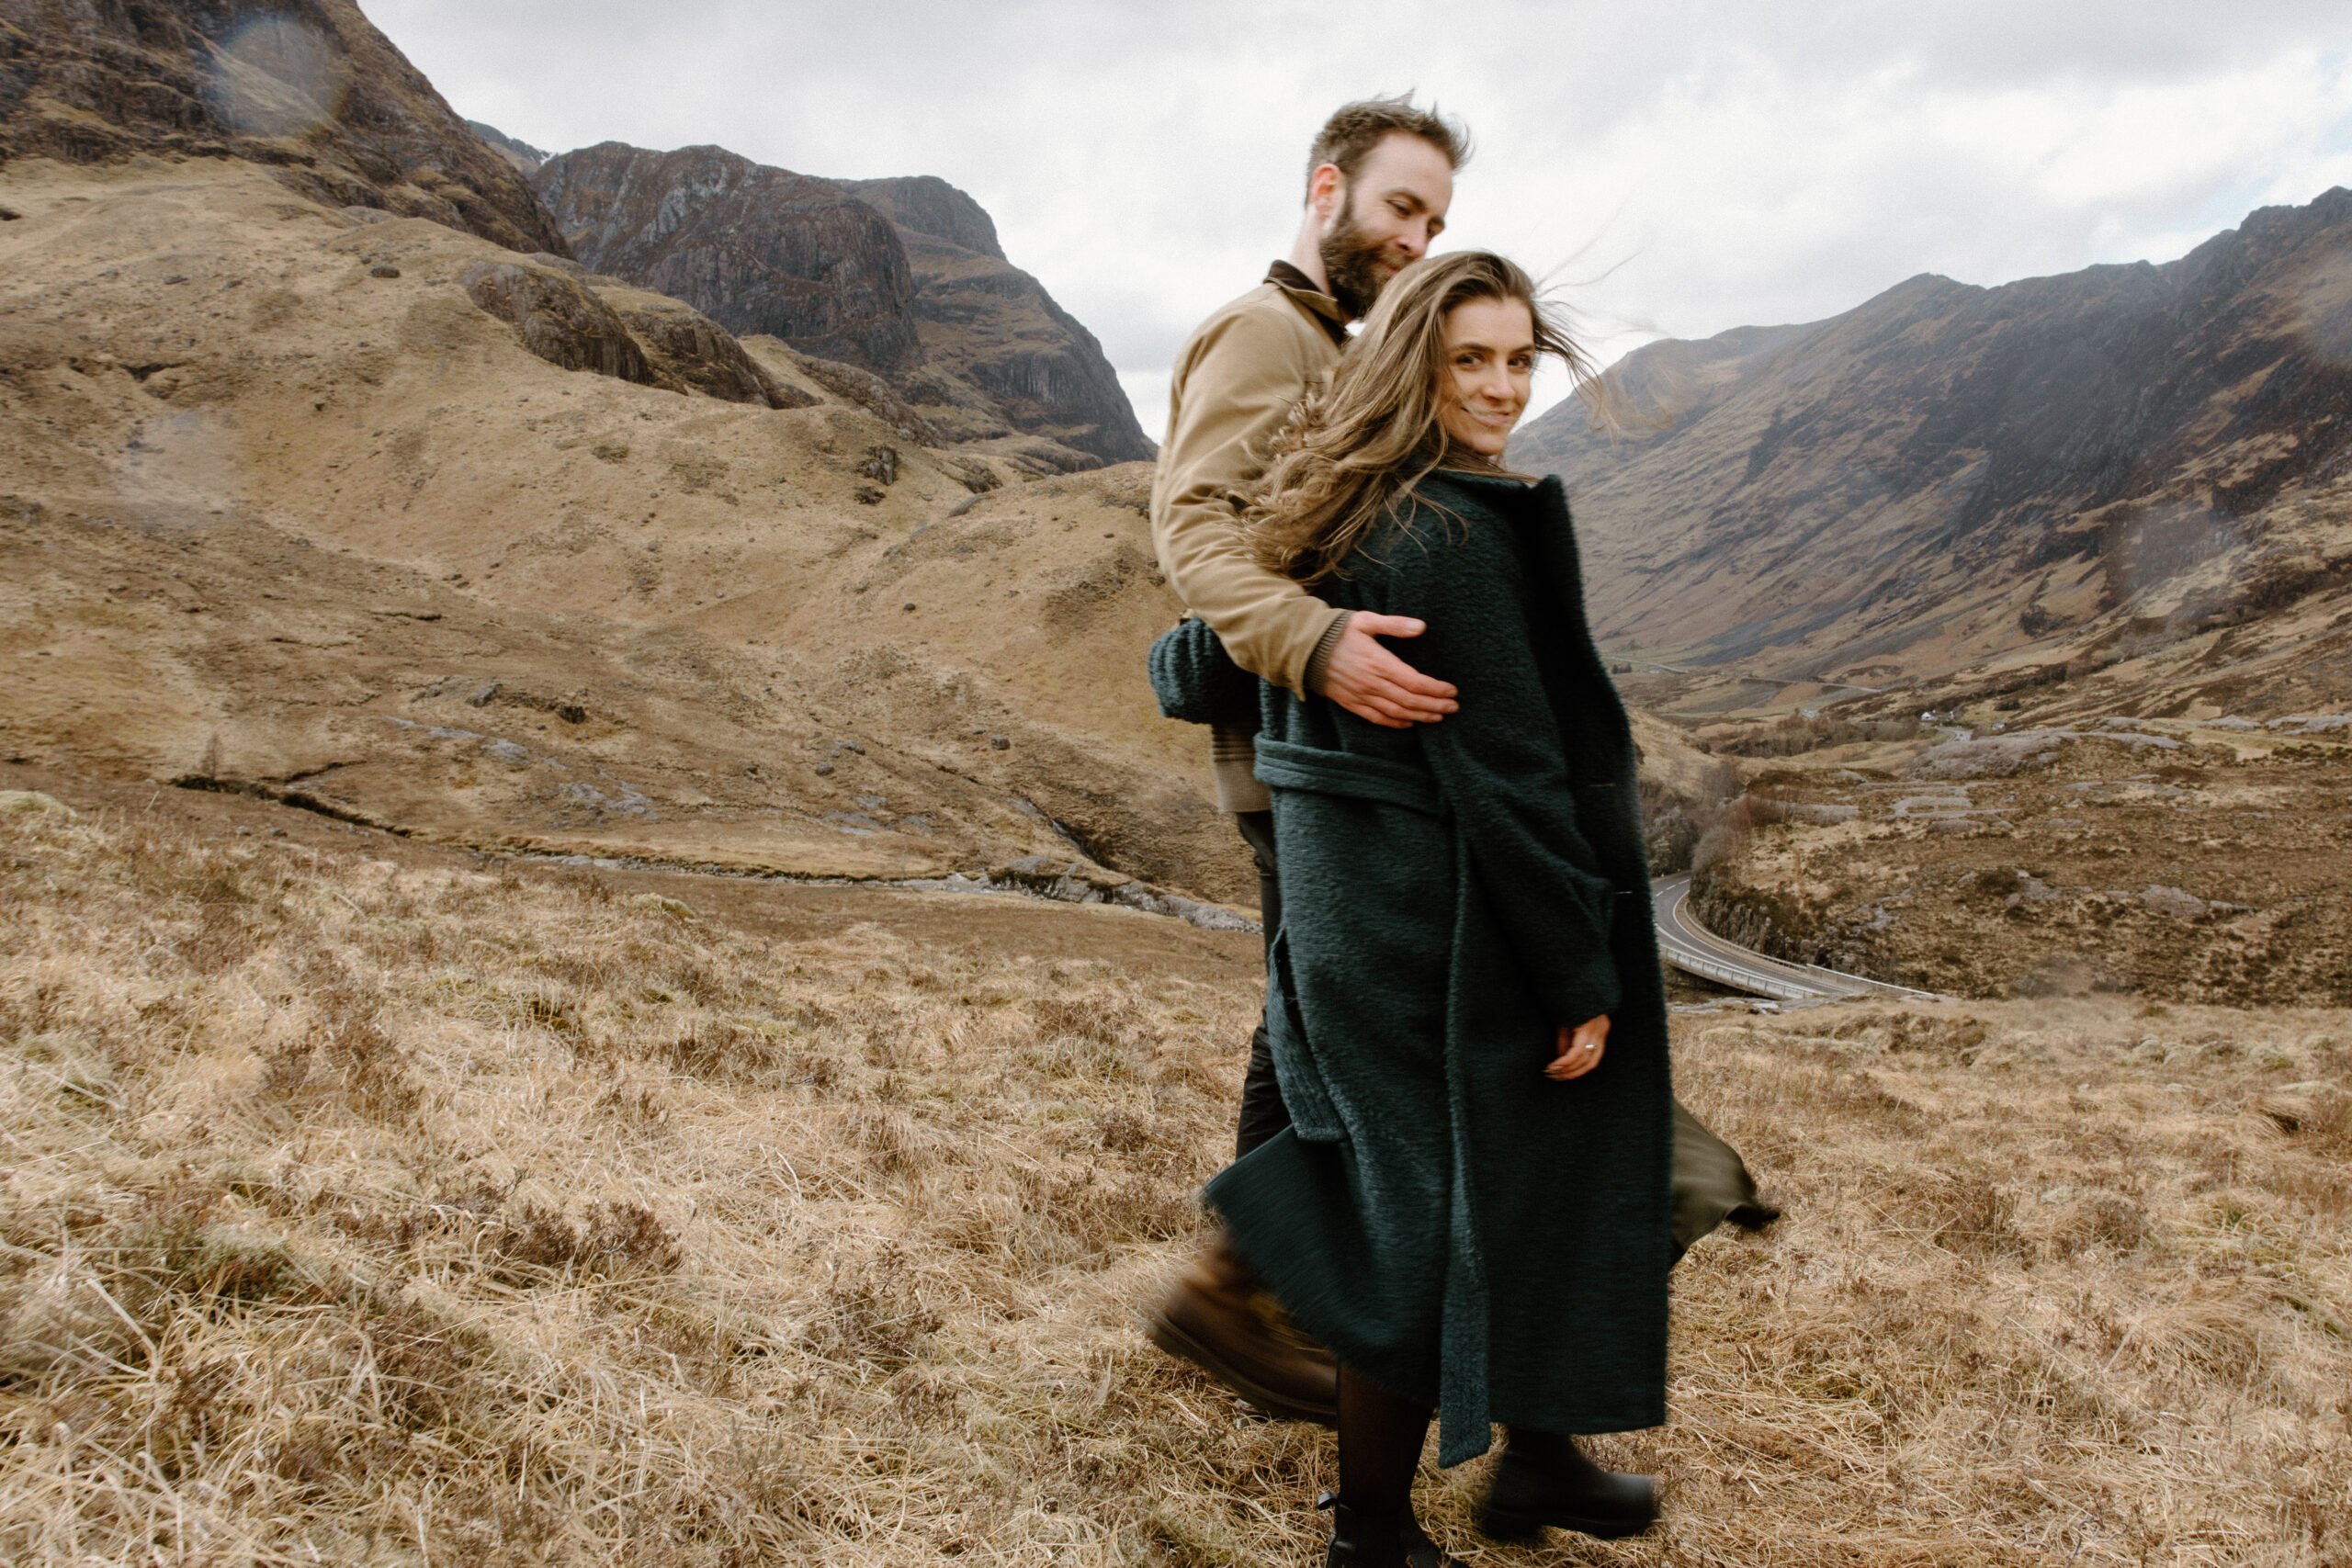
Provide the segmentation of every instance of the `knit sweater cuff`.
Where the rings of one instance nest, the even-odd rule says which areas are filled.
[[[1352,612],[1343,612],[1335,617],[1317,645],[1306,667],[1304,683],[1308,694],[1322,696],[1329,661],[1351,618]]]

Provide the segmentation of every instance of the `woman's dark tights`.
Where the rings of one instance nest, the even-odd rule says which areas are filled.
[[[1381,1517],[1407,1511],[1431,1412],[1429,1407],[1400,1399],[1343,1365],[1339,1377],[1339,1460],[1341,1500],[1360,1514]]]

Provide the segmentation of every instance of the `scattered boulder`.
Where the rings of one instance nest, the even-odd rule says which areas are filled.
[[[2012,776],[2019,771],[2042,766],[2054,760],[2062,741],[2075,738],[2072,732],[2028,730],[1998,735],[1953,739],[1933,748],[1914,761],[1905,771],[1905,777],[1924,780],[1951,780]]]
[[[2065,897],[2061,892],[2030,874],[2012,873],[2016,887],[2004,901],[2005,909],[2013,910],[2028,905],[2060,901]]]
[[[22,790],[0,790],[0,815],[39,814],[60,815],[70,818],[78,815],[71,807],[43,792]]]
[[[2207,902],[2175,887],[2150,886],[2138,896],[2141,903],[2152,912],[2175,918],[2192,920],[2201,919],[2210,911]]]

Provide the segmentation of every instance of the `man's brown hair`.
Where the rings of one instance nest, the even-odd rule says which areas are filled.
[[[1471,155],[1471,143],[1466,128],[1434,108],[1421,109],[1408,95],[1370,98],[1345,104],[1328,119],[1312,144],[1306,170],[1311,186],[1314,170],[1326,164],[1334,164],[1351,186],[1362,161],[1389,134],[1400,132],[1420,138],[1440,152],[1457,171]]]

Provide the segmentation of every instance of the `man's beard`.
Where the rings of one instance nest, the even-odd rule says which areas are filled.
[[[1384,263],[1385,243],[1369,241],[1355,221],[1352,197],[1338,220],[1319,241],[1318,251],[1332,296],[1351,320],[1366,316],[1391,274]]]

